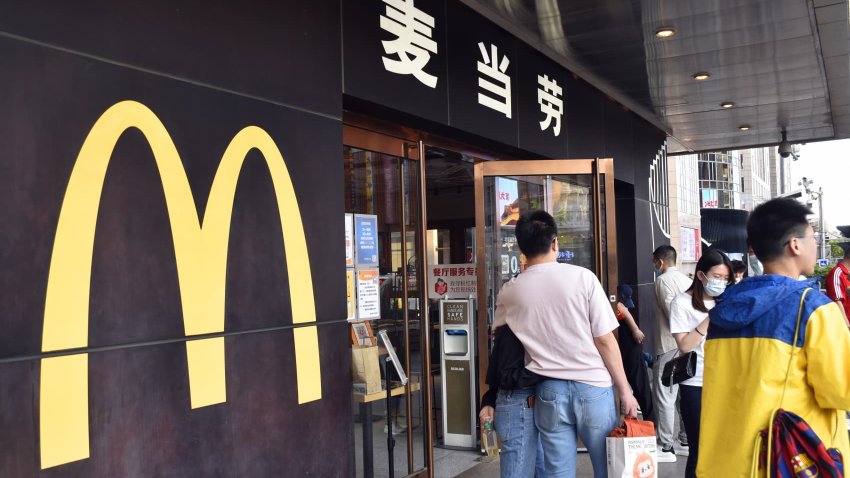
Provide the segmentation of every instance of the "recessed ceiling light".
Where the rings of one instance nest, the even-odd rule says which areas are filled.
[[[707,80],[710,78],[710,74],[707,72],[697,72],[692,75],[692,78],[699,81]]]
[[[721,103],[720,104],[721,108],[728,109],[735,107],[735,103],[730,101],[726,101]]]
[[[655,29],[655,35],[660,38],[665,38],[674,36],[676,33],[676,29],[670,26],[663,26]]]
[[[746,124],[738,126],[740,127],[737,128],[742,131],[747,131],[750,129],[750,125]]]

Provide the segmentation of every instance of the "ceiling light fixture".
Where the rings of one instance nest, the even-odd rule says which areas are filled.
[[[696,80],[701,81],[707,80],[710,78],[710,74],[707,72],[697,72],[692,75],[692,78]]]
[[[750,125],[746,124],[738,126],[740,127],[737,128],[742,131],[747,131],[750,129]]]
[[[660,38],[666,38],[674,36],[676,33],[676,29],[670,26],[663,26],[655,29],[655,35]]]
[[[720,103],[720,107],[725,109],[729,109],[735,107],[735,103],[730,101],[727,101]]]

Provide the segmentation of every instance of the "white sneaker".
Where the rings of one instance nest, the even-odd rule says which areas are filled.
[[[674,451],[675,455],[687,457],[689,456],[689,450],[688,446],[684,445],[686,446],[680,446],[678,447],[674,446]]]
[[[657,454],[657,461],[660,463],[672,463],[678,461],[672,447],[668,449],[663,449],[659,448]]]

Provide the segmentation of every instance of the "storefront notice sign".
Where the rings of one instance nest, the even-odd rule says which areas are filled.
[[[695,261],[699,260],[699,245],[700,241],[699,234],[699,230],[687,227],[680,227],[681,239],[681,257],[683,261]]]
[[[347,311],[347,320],[352,321],[356,319],[356,309],[355,286],[355,271],[350,269],[346,271]]]
[[[441,265],[429,265],[428,270],[429,298],[433,299],[450,298],[466,298],[477,295],[477,272],[475,264],[443,264]]]
[[[362,215],[356,214],[354,217],[354,229],[356,256],[356,265],[374,266],[378,266],[377,225],[377,216],[373,215]]]
[[[345,214],[345,251],[346,267],[354,267],[354,245],[353,214]]]
[[[377,269],[363,269],[357,271],[356,298],[357,296],[357,320],[371,320],[380,318],[380,295],[379,272]]]

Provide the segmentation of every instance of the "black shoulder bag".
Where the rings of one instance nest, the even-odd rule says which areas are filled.
[[[697,359],[697,355],[696,351],[691,351],[672,359],[666,363],[663,369],[661,380],[663,385],[668,387],[679,383],[689,379],[696,375]]]

